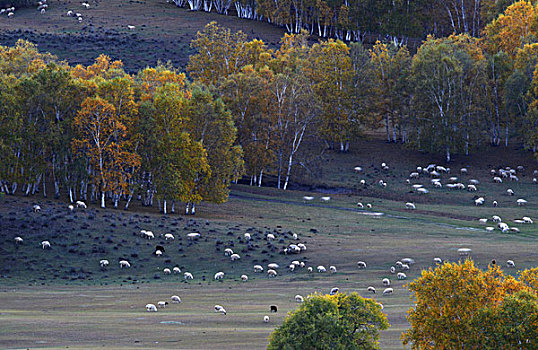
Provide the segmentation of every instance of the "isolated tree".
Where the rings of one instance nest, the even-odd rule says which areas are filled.
[[[474,265],[473,261],[469,259],[461,263],[446,263],[434,269],[424,270],[419,278],[409,284],[409,288],[412,293],[416,305],[409,310],[407,318],[411,325],[410,329],[402,334],[404,345],[411,344],[412,349],[476,349],[475,344],[481,344],[483,339],[493,336],[495,332],[500,333],[494,337],[502,337],[506,340],[510,339],[510,322],[520,323],[525,319],[513,312],[511,318],[499,323],[501,319],[495,319],[505,312],[510,312],[506,299],[521,291],[528,291],[533,293],[527,284],[510,276],[505,276],[498,266],[490,266],[484,272]],[[501,305],[507,305],[506,309]],[[511,342],[511,346],[517,345]]]
[[[380,330],[385,330],[390,326],[378,303],[371,299],[366,299],[355,293],[348,294],[338,293],[334,295],[310,295],[296,310],[289,313],[282,325],[273,331],[269,339],[268,349],[362,349],[367,350],[379,348],[378,339]]]

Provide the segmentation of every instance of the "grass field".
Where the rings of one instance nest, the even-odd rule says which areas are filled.
[[[430,268],[434,257],[455,261],[459,259],[457,248],[472,247],[472,257],[479,266],[486,267],[493,257],[502,264],[508,259],[515,260],[517,268],[504,271],[511,274],[538,264],[537,225],[514,224],[513,220],[525,216],[538,218],[537,186],[531,183],[533,160],[525,153],[511,150],[510,165],[524,164],[527,168],[519,183],[495,184],[490,182],[488,153],[465,159],[471,176],[481,181],[478,194],[489,199],[484,207],[474,207],[474,193],[431,188],[428,179],[420,179],[432,191],[423,197],[411,192],[404,179],[414,167],[395,151],[389,161],[391,170],[386,174],[376,169],[391,146],[378,143],[380,153],[333,155],[314,187],[324,186],[324,193],[342,182],[329,202],[319,201],[320,192],[294,190],[285,192],[272,188],[254,188],[243,185],[234,186],[230,200],[223,205],[203,204],[194,218],[175,215],[166,216],[135,206],[129,211],[99,209],[93,206],[70,213],[63,202],[37,198],[7,197],[0,201],[0,264],[2,276],[0,294],[0,348],[7,348],[161,348],[216,349],[263,348],[272,329],[281,323],[287,311],[295,309],[294,294],[326,293],[334,287],[372,297],[383,303],[392,327],[381,336],[382,349],[401,349],[400,334],[408,326],[404,315],[412,304],[405,284],[420,275],[420,270]],[[503,221],[521,228],[519,233],[487,232],[477,219],[494,215],[502,216]],[[285,267],[296,258],[313,267],[335,265],[339,271],[335,274],[309,273],[303,268],[290,273]],[[404,256],[415,259],[406,281],[397,281],[388,268]],[[169,299],[175,293],[183,299],[182,305],[173,304],[156,313],[147,313],[143,305]],[[284,255],[279,252],[292,241],[292,231],[309,248],[300,255]],[[266,265],[271,262],[280,263],[279,276],[273,279],[253,272],[253,264]],[[185,282],[181,275],[163,275],[162,268],[175,266],[194,274],[194,281]],[[391,278],[395,293],[383,298],[381,279]],[[233,263],[222,253],[227,246],[241,255],[241,260]],[[158,237],[149,241],[140,237],[139,229],[151,229]],[[352,183],[362,177],[369,179],[368,189],[357,189]],[[157,243],[166,246],[165,254],[158,259],[152,253]],[[429,159],[423,155],[402,150],[422,165]],[[185,238],[188,232],[201,232],[201,239],[193,243]],[[212,312],[215,304],[223,305],[229,311],[226,316]],[[117,263],[123,257],[132,263],[132,269],[120,269]],[[417,203],[417,211],[404,210],[403,202],[409,200]],[[98,261],[105,258],[112,262],[108,270],[100,270]],[[527,207],[517,207],[514,200],[520,196],[529,200]],[[390,184],[383,190],[374,184],[382,176]],[[372,210],[358,210],[355,203],[373,203]],[[227,277],[221,282],[213,281],[216,271],[224,271]],[[158,235],[172,232],[177,239],[166,242]],[[361,164],[365,169],[364,175],[353,174],[352,167]],[[42,213],[32,213],[31,205],[37,202],[43,207]],[[42,250],[39,242],[48,239],[53,249]],[[357,260],[367,261],[367,270],[357,270]],[[254,238],[250,245],[241,238],[248,231]],[[276,234],[276,240],[269,244],[264,238],[267,233]],[[19,234],[25,242],[17,247],[12,238]],[[269,314],[269,305],[279,305],[278,314]],[[306,204],[301,197],[312,194],[317,198]],[[371,285],[377,288],[377,295],[368,294],[366,288]],[[509,186],[517,192],[513,198],[505,193]],[[244,272],[251,278],[245,284],[239,278]],[[499,199],[500,207],[491,208],[492,199]],[[269,324],[261,321],[266,313],[272,317]]]

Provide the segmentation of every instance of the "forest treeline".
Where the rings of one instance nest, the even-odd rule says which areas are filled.
[[[121,199],[127,208],[133,197],[150,206],[155,199],[164,213],[174,209],[175,202],[186,203],[186,213],[194,213],[195,204],[201,201],[223,202],[227,199],[230,184],[245,174],[253,184],[261,186],[267,174],[274,178],[278,188],[288,189],[291,178],[298,173],[315,173],[312,160],[325,148],[346,153],[368,128],[384,127],[387,140],[443,156],[449,161],[454,153],[468,154],[480,146],[507,144],[513,135],[529,149],[535,152],[538,141],[538,72],[536,68],[538,53],[538,19],[536,7],[528,2],[516,2],[486,26],[480,39],[466,34],[454,34],[443,38],[428,37],[412,57],[404,46],[379,41],[368,51],[360,42],[348,44],[331,39],[309,46],[306,32],[285,35],[278,49],[270,49],[260,40],[250,40],[241,32],[233,33],[210,22],[191,44],[196,53],[190,57],[187,70],[191,81],[168,64],[144,69],[132,75],[125,72],[120,62],[101,55],[91,66],[71,66],[46,53],[40,53],[32,43],[20,41],[13,47],[0,47],[0,189],[7,194],[46,192],[46,184],[52,184],[56,196],[66,193],[72,202],[79,199],[98,201],[104,207],[107,200],[117,206]]]
[[[176,5],[195,11],[216,12],[220,14],[234,14],[241,18],[263,21],[284,27],[291,33],[298,33],[303,29],[313,35],[325,38],[329,37],[350,41],[372,41],[371,37],[385,36],[395,43],[408,43],[409,39],[422,39],[431,34],[438,37],[453,34],[468,34],[475,37],[479,36],[486,24],[503,12],[515,0],[390,0],[342,0],[338,1],[316,0],[172,0]]]

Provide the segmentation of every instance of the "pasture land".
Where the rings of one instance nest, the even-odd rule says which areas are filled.
[[[286,313],[295,308],[294,296],[319,292],[326,293],[334,287],[372,297],[383,303],[392,327],[381,336],[382,349],[401,349],[400,334],[408,325],[404,315],[412,304],[405,284],[419,275],[421,270],[433,267],[432,258],[437,257],[452,261],[460,259],[457,248],[470,247],[476,264],[484,268],[495,258],[502,267],[507,259],[515,260],[516,269],[505,268],[505,273],[516,274],[518,270],[538,265],[538,224],[516,224],[513,220],[526,216],[538,219],[538,185],[532,183],[532,172],[536,164],[528,154],[520,151],[486,150],[479,156],[455,158],[451,174],[441,176],[445,185],[449,176],[457,176],[466,184],[471,177],[479,180],[478,192],[435,189],[425,177],[416,180],[431,191],[426,195],[418,195],[405,180],[417,165],[428,165],[431,157],[374,140],[359,145],[358,151],[343,155],[327,153],[317,180],[305,178],[291,191],[235,185],[229,201],[223,205],[202,204],[194,218],[175,214],[163,216],[154,208],[144,208],[135,203],[129,211],[97,208],[93,203],[86,209],[68,210],[65,200],[10,196],[0,198],[0,348],[7,348],[163,348],[216,349],[263,348],[272,329],[281,323]],[[489,170],[493,166],[526,166],[518,182],[492,184]],[[488,232],[478,219],[499,215],[507,223],[520,229],[519,233]],[[405,281],[399,281],[388,270],[396,261],[406,257],[415,259]],[[337,273],[308,273],[305,268],[290,272],[286,267],[294,260],[302,260],[310,267],[336,265]],[[172,304],[156,313],[145,312],[145,304],[169,299],[174,293],[182,298],[182,304]],[[273,261],[281,266],[278,277],[270,279],[253,271],[253,264],[266,265]],[[163,275],[163,268],[176,266],[193,274],[195,279],[186,283],[182,275]],[[285,255],[280,252],[289,243],[305,242],[307,250],[297,255]],[[391,279],[395,294],[383,297],[381,280],[386,277]],[[232,248],[242,259],[232,263],[224,254],[224,248]],[[140,236],[140,229],[153,230],[156,240],[146,240]],[[223,305],[229,311],[226,316],[212,312],[215,304]],[[186,238],[188,232],[201,232],[201,238],[193,243]],[[161,258],[152,254],[156,245],[163,245],[166,251]],[[477,208],[473,203],[475,196],[485,196],[486,204]],[[371,210],[358,210],[357,201],[374,205]],[[128,259],[131,269],[119,269],[119,259]],[[216,281],[212,278],[218,270],[226,273],[224,281]],[[99,259],[108,259],[111,265],[104,271],[99,266]],[[405,210],[405,201],[414,201],[418,210]],[[517,207],[515,198],[527,198],[528,206]],[[360,259],[368,263],[367,270],[358,270],[357,263]],[[468,166],[469,175],[457,175],[460,166]],[[42,250],[41,240],[49,240],[53,248]],[[269,306],[275,304],[280,308],[277,314],[269,314]],[[38,202],[43,210],[35,214],[30,207]],[[390,167],[388,173],[380,169],[380,162],[387,162]],[[174,241],[164,241],[163,233],[173,233]],[[382,178],[389,184],[384,189],[375,184]],[[14,236],[24,237],[23,245],[15,245]],[[353,173],[353,167],[359,165],[365,169],[361,174]],[[376,286],[377,294],[367,294],[367,286]],[[269,232],[277,237],[271,243],[264,238]],[[243,237],[247,231],[253,236],[250,245]],[[366,178],[368,186],[358,186],[360,178]],[[508,187],[515,189],[515,197],[505,193]],[[240,282],[241,274],[249,275],[249,282]],[[332,197],[327,203],[319,200],[324,194]],[[315,200],[306,202],[304,195],[313,195]],[[501,204],[494,209],[490,202],[495,199]],[[267,325],[262,320],[266,314],[272,318]],[[299,241],[292,240],[292,233],[298,233]]]
[[[80,2],[57,0],[49,0],[46,13],[42,15],[35,8],[17,9],[14,18],[8,19],[5,15],[0,17],[0,45],[12,45],[19,39],[25,39],[37,44],[40,50],[50,52],[71,63],[89,65],[102,53],[123,61],[126,70],[131,73],[149,66],[155,66],[158,61],[165,62],[169,61],[176,67],[184,70],[188,61],[188,56],[192,53],[189,44],[208,22],[214,21],[235,31],[241,30],[251,38],[259,38],[272,47],[276,47],[285,30],[266,23],[210,13],[192,11],[176,7],[172,2],[168,3],[163,0],[130,1],[114,0],[99,1],[89,0],[90,8],[85,10]],[[79,23],[76,18],[65,15],[69,10],[82,14],[83,20]],[[135,25],[135,30],[129,30],[128,25]]]

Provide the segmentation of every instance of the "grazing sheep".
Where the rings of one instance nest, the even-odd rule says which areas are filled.
[[[405,270],[409,270],[410,268],[408,264],[402,264],[401,269]]]
[[[269,316],[265,315],[263,319],[264,324],[265,323],[268,323],[269,321]]]
[[[187,280],[192,280],[193,278],[193,277],[192,273],[189,272],[185,272],[184,275],[184,279]]]
[[[46,13],[46,9],[44,8],[43,7],[40,11],[41,14],[45,14]]]
[[[233,250],[229,248],[226,248],[224,251],[224,255],[227,256],[232,256],[230,255],[234,254]]]
[[[406,209],[413,210],[417,209],[416,208],[415,204],[410,202],[407,202],[405,205]]]
[[[187,233],[187,238],[190,240],[195,240],[199,239],[201,235],[200,234],[200,233],[193,232],[188,234]]]
[[[292,238],[294,240],[298,240],[298,235],[295,233],[293,233]]]
[[[324,196],[320,198],[322,201],[327,202],[331,200],[331,197],[329,196]]]
[[[474,200],[475,206],[480,206],[484,204],[485,200],[483,197],[480,197]]]
[[[226,310],[220,305],[216,305],[215,304],[214,309],[216,313],[220,313],[226,315]]]
[[[22,244],[23,242],[23,238],[19,236],[18,236],[14,238],[15,244]]]
[[[41,207],[38,205],[36,204],[32,206],[32,210],[35,212],[39,212],[41,211]]]
[[[69,206],[68,204],[68,208],[71,212],[72,211],[74,210],[74,206],[70,204]]]
[[[162,256],[163,252],[161,250],[157,249],[156,249],[154,253],[157,257],[158,257]]]
[[[77,208],[82,208],[87,209],[87,205],[82,201],[76,201],[76,203],[75,203]]]
[[[390,271],[393,275],[396,271],[396,268],[393,266],[390,267]]]
[[[389,279],[388,278],[384,278],[382,281],[382,282],[385,287],[389,287],[391,283]]]
[[[168,233],[164,235],[165,240],[173,240],[176,238],[173,235],[173,234]]]
[[[254,265],[254,271],[255,273],[259,273],[263,272],[264,269],[263,268],[261,265]]]
[[[120,268],[130,268],[131,266],[131,265],[128,261],[124,260],[120,260],[119,262]]]
[[[147,239],[154,239],[155,237],[155,236],[152,231],[140,230],[142,231],[140,231],[143,237]]]
[[[366,186],[366,182],[363,178],[362,180],[361,178],[360,183],[362,186]]]
[[[393,288],[386,288],[383,292],[383,296],[393,294]]]
[[[430,192],[427,190],[428,189],[423,188],[419,188],[418,187],[417,192],[421,194],[426,194]]]
[[[511,232],[515,232],[518,233],[521,231],[516,227],[510,227],[509,231],[510,230]]]
[[[437,257],[433,259],[433,262],[436,264],[440,264],[442,263],[442,259],[438,257]]]
[[[400,260],[403,262],[401,263],[403,263],[411,265],[415,263],[415,260],[412,258],[404,258]]]
[[[492,203],[493,207],[498,207],[498,203],[495,199]]]
[[[250,233],[245,233],[244,236],[245,240],[249,241],[251,240],[251,236]]]
[[[175,295],[174,294],[171,298],[172,302],[175,303],[180,303],[182,302],[179,296]]]
[[[127,25],[127,28],[130,30],[134,30],[136,27],[133,25]]]
[[[515,266],[515,264],[513,260],[507,260],[506,264],[508,268],[514,268]]]
[[[502,221],[500,217],[496,215],[493,215],[492,217],[492,221],[498,223]]]
[[[336,267],[334,266],[330,266],[329,269],[331,273],[336,273],[337,271]]]
[[[14,12],[9,12],[7,15],[8,18],[12,18],[14,16]]]
[[[519,200],[518,198],[516,202],[518,206],[523,206],[527,204],[528,202],[527,200],[523,199],[520,198]]]
[[[531,224],[533,224],[533,220],[529,217],[523,217],[522,219],[524,223]]]
[[[339,288],[337,287],[335,287],[331,289],[329,294],[332,295],[334,295],[338,293],[339,292]]]
[[[486,229],[485,227],[486,231],[490,232],[494,231],[494,227],[486,227]]]
[[[295,295],[295,300],[297,303],[301,303],[304,302],[304,297],[300,295]]]
[[[108,267],[109,263],[109,261],[105,259],[101,259],[99,263],[100,263],[100,267],[103,268],[104,268]]]
[[[310,201],[314,200],[314,197],[312,196],[304,196],[303,199],[305,201]]]
[[[468,173],[468,169],[466,168],[461,168],[460,171],[461,174],[467,174]]]
[[[303,251],[307,250],[307,248],[305,244],[301,243],[297,244],[297,248],[298,246],[302,252]]]
[[[73,16],[73,11],[69,10],[70,11],[67,11],[66,15],[69,17]]]
[[[397,261],[395,264],[397,267],[401,269],[403,264],[401,261]]]
[[[376,291],[375,287],[371,286],[370,285],[367,289],[368,292],[375,294],[376,292]]]
[[[316,267],[318,268],[317,269],[318,273],[322,273],[326,272],[326,268],[324,266],[320,265]]]
[[[277,305],[270,305],[270,312],[275,313],[279,310],[278,309]]]
[[[412,187],[413,189],[418,190],[418,189],[423,187],[423,185],[419,184],[413,184]]]
[[[167,301],[158,301],[157,305],[159,305],[157,306],[164,309],[168,303]]]
[[[397,275],[397,278],[400,280],[405,280],[407,277],[405,273],[401,272],[400,271]]]
[[[276,271],[272,269],[269,269],[267,272],[268,277],[276,277],[278,275]]]
[[[509,194],[508,195],[512,196],[516,193],[511,189],[510,188],[505,191]]]
[[[469,254],[473,251],[469,248],[461,248],[457,250],[459,251],[458,252],[460,256],[466,256],[471,255]]]
[[[241,280],[244,282],[248,281],[248,276],[244,274],[242,275],[241,276]]]
[[[43,249],[49,248],[50,250],[51,246],[51,245],[49,241],[46,240],[41,242],[42,248]]]
[[[307,272],[312,273],[313,272],[313,268],[312,267],[308,267],[307,270]]]
[[[181,273],[181,269],[179,267],[175,266],[172,270],[174,274],[179,274]]]
[[[479,180],[475,179],[470,179],[469,182],[471,185],[475,185],[475,186],[479,185],[480,181],[479,183]]]
[[[289,267],[290,272],[294,272],[295,269],[295,265],[294,264],[290,264]]]
[[[501,223],[497,223],[499,224],[497,225],[500,230],[504,233],[508,232],[510,229],[508,225],[506,223],[500,222]]]
[[[358,166],[354,168],[354,171],[357,172],[362,172],[363,168],[362,170],[362,167]]]
[[[470,192],[472,192],[477,191],[477,187],[474,185],[471,184],[467,186],[467,190]]]
[[[493,178],[493,182],[498,183],[502,183],[503,181],[500,177],[496,176],[494,177]]]
[[[268,263],[268,267],[269,269],[273,269],[275,270],[281,267],[278,264],[274,263],[270,263],[269,265]]]
[[[372,204],[368,203],[366,205],[367,210],[368,209],[372,209]]]
[[[89,3],[83,2],[82,5],[84,7],[87,9],[89,9],[90,6]]]
[[[156,312],[158,311],[156,306],[153,304],[146,304],[146,306],[145,306],[147,311],[150,312]]]
[[[418,179],[419,177],[419,173],[417,172],[412,172],[409,176],[410,179]]]
[[[266,239],[269,240],[273,240],[275,239],[275,235],[273,234],[267,234]]]
[[[479,221],[481,224],[486,224],[488,220],[487,218],[480,218]]]
[[[218,272],[214,275],[214,279],[216,280],[220,280],[224,278],[224,272]]]
[[[359,269],[365,269],[367,266],[365,262],[363,261],[358,261],[357,264]]]
[[[163,272],[165,275],[169,275],[171,274],[171,270],[169,268],[165,268],[164,267]]]
[[[357,203],[358,208],[363,209],[364,207],[364,205],[360,202]]]

